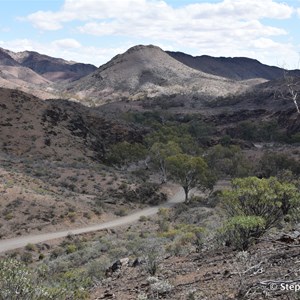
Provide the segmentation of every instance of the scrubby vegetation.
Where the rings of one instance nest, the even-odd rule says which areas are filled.
[[[297,220],[300,209],[300,190],[293,184],[284,182],[280,182],[274,177],[266,179],[259,179],[255,177],[250,177],[243,179],[236,179],[232,181],[232,189],[224,191],[222,204],[229,217],[225,226],[225,235],[228,234],[228,241],[241,250],[246,250],[252,242],[256,240],[263,235],[269,230],[279,225],[285,220]]]

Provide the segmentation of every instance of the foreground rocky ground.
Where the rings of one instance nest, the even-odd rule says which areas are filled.
[[[299,282],[300,235],[297,231],[293,236],[278,235],[260,242],[244,252],[233,251],[232,249],[206,250],[200,253],[190,253],[181,257],[169,256],[165,257],[159,265],[159,269],[156,276],[151,278],[142,262],[139,266],[135,266],[134,262],[127,262],[115,271],[107,276],[94,291],[90,299],[208,299],[299,299]]]

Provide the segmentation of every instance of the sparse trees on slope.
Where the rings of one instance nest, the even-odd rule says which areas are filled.
[[[132,144],[125,141],[113,145],[109,150],[109,152],[107,156],[107,161],[110,163],[118,166],[127,165],[132,162],[137,161],[144,158],[146,155],[147,151],[145,147],[141,144],[137,143]]]

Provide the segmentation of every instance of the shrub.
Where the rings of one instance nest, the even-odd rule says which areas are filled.
[[[149,273],[152,277],[156,274],[159,269],[159,267],[160,263],[163,258],[164,254],[164,249],[163,244],[164,240],[160,239],[154,239],[146,239],[143,245],[141,245],[143,249],[141,250],[143,253],[144,258],[145,256],[145,262],[144,267],[147,273]]]
[[[157,280],[157,281],[151,284],[150,287],[151,290],[158,295],[166,294],[170,292],[173,288],[173,286],[166,280]]]
[[[148,221],[148,217],[143,215],[141,216],[140,216],[139,220],[140,222],[144,222]]]
[[[33,258],[32,253],[25,251],[27,252],[23,252],[20,258],[24,263],[28,264],[33,262]]]
[[[123,195],[126,200],[126,201],[130,202],[141,203],[152,205],[158,205],[162,203],[167,200],[167,195],[159,191],[160,187],[159,185],[155,183],[151,183],[147,182],[142,184],[134,190],[134,189],[123,190]]]
[[[77,251],[77,248],[75,244],[70,244],[67,246],[66,253],[69,254],[73,253]]]
[[[203,245],[203,236],[204,230],[203,228],[193,224],[179,224],[175,226],[175,228],[164,232],[159,235],[162,237],[168,238],[174,241],[174,242],[168,245],[167,250],[171,253],[177,255],[186,251],[187,245],[188,246],[188,250],[192,244],[196,249],[197,252],[199,252]]]
[[[223,192],[223,206],[230,217],[241,216],[253,216],[262,217],[265,221],[264,229],[267,230],[274,226],[278,225],[282,221],[284,216],[291,213],[292,214],[297,212],[300,206],[300,193],[296,186],[292,184],[279,182],[274,176],[268,179],[259,179],[255,177],[249,177],[242,179],[234,179],[232,182],[232,190],[227,190]]]
[[[235,177],[241,177],[248,176],[252,171],[252,167],[241,151],[240,147],[233,145],[227,147],[221,145],[217,145],[212,147],[208,150],[207,157],[207,161],[210,167],[212,167],[215,173],[220,177],[228,176]]]
[[[30,243],[28,243],[25,247],[26,250],[29,251],[35,251],[36,250],[36,246],[34,244]]]
[[[87,269],[88,274],[94,281],[98,281],[104,278],[105,276],[105,272],[109,266],[110,264],[110,262],[108,258],[104,256],[99,259],[93,261],[88,264]]]
[[[226,223],[222,230],[223,232],[223,237],[225,238],[226,242],[235,247],[239,250],[245,250],[258,238],[265,232],[264,227],[265,229],[265,221],[262,217],[252,216],[237,216],[229,219]]]
[[[225,223],[223,230],[224,235],[227,236],[227,240],[232,242],[235,247],[243,250],[247,248],[254,240],[262,235],[272,227],[279,225],[289,215],[298,214],[300,203],[300,193],[298,189],[295,185],[289,183],[279,182],[276,178],[272,177],[268,179],[259,179],[255,177],[250,177],[242,179],[236,179],[232,181],[232,190],[223,191],[223,205],[226,211],[229,216],[229,220]]]
[[[52,300],[66,299],[66,297],[64,289],[58,286],[58,287],[53,288],[45,286],[38,282],[39,274],[31,272],[25,265],[18,261],[14,259],[0,259],[0,299],[15,300],[31,300],[35,299],[44,300]],[[41,273],[42,277],[45,275]]]
[[[116,215],[122,217],[122,216],[126,216],[127,214],[127,210],[124,208],[120,208],[114,212],[115,214]]]
[[[148,296],[144,293],[140,293],[142,294],[139,294],[137,300],[148,300]]]
[[[270,121],[265,121],[257,122],[257,120],[247,120],[239,123],[231,132],[231,136],[235,138],[238,138],[251,141],[271,141],[278,140],[281,138],[281,134],[280,129],[277,122],[272,120]]]

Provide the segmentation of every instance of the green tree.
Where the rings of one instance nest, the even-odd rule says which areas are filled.
[[[166,161],[167,157],[181,153],[182,151],[178,144],[172,141],[170,141],[166,143],[157,142],[153,144],[150,150],[150,154],[151,160],[154,164],[154,166],[160,170],[162,178],[163,183],[167,181],[167,166]]]
[[[185,194],[185,200],[187,203],[189,199],[188,196],[189,192],[192,188],[197,187],[203,189],[212,189],[215,182],[215,180],[211,173],[208,170],[208,166],[204,160],[200,157],[196,157],[185,154],[177,154],[167,158],[167,162],[168,170],[172,178],[176,181],[183,187]]]
[[[150,134],[146,136],[145,141],[150,149],[156,142],[166,144],[170,141],[177,143],[184,153],[195,154],[200,150],[194,137],[189,133],[188,129],[188,125],[175,123],[175,124],[168,122],[167,124],[161,125],[157,128]]]

